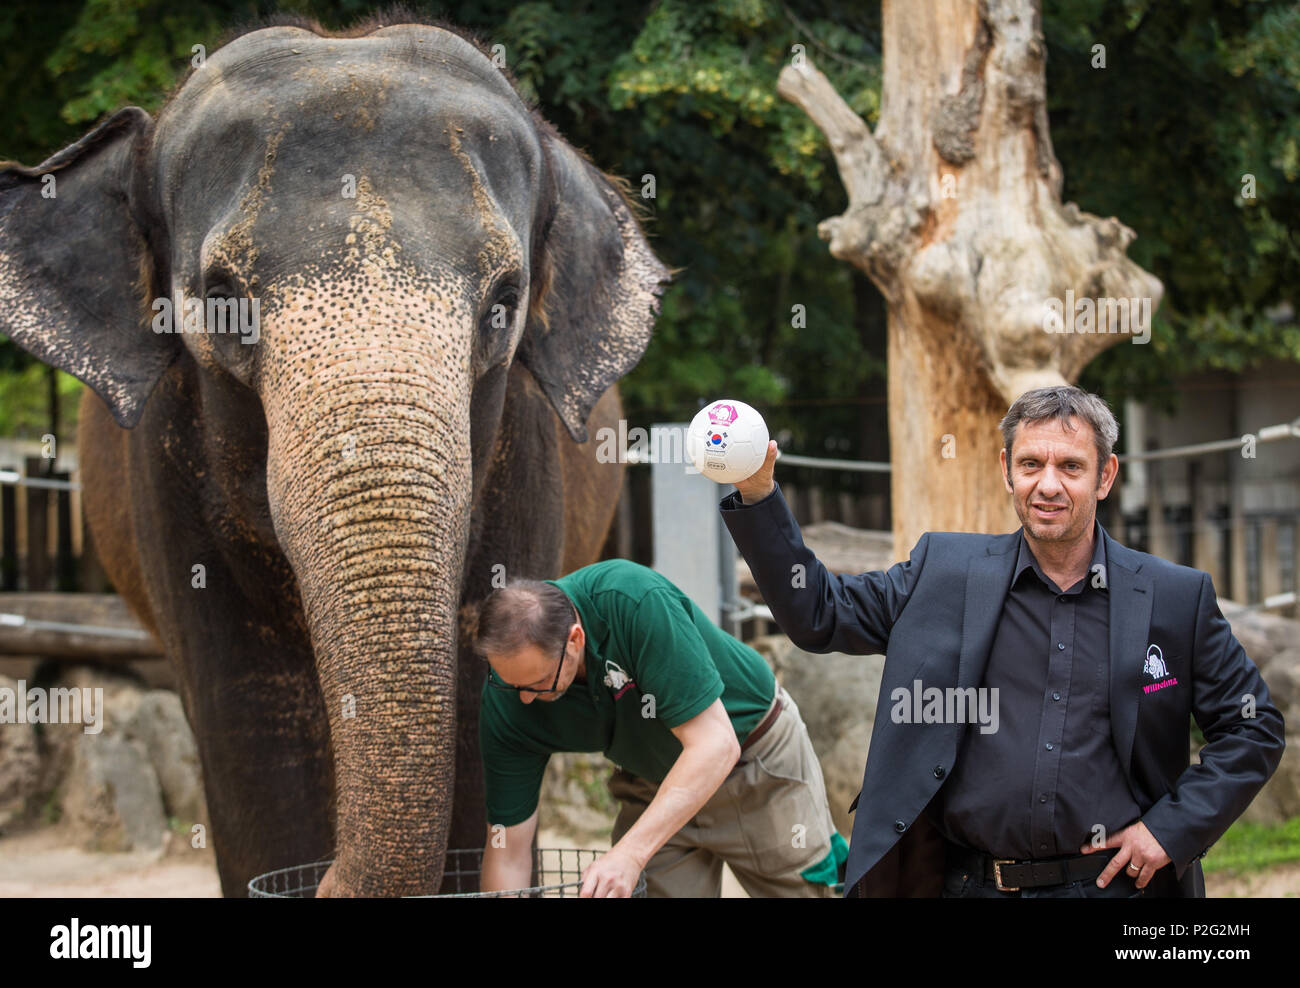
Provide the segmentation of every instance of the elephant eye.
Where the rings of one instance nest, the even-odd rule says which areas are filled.
[[[485,296],[486,303],[481,311],[479,327],[474,344],[474,362],[481,372],[510,361],[516,341],[514,333],[523,296],[518,275],[505,274],[496,284],[492,292]]]
[[[205,298],[214,299],[227,299],[236,298],[237,296],[233,288],[225,282],[221,282],[206,288]]]
[[[493,302],[484,313],[483,322],[485,330],[505,331],[510,329],[514,323],[520,295],[518,287],[512,284],[499,289],[495,295]]]

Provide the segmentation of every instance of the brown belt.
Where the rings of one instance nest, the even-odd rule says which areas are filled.
[[[764,719],[750,732],[741,746],[742,751],[748,748],[759,740],[773,725],[783,709],[783,689],[778,685],[772,705]]]

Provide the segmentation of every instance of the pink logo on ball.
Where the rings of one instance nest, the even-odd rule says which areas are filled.
[[[732,404],[720,403],[709,409],[709,420],[711,425],[728,426],[732,424],[739,415]]]

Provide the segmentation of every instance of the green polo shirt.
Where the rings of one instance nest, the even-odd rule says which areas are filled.
[[[536,810],[546,764],[552,752],[601,752],[629,773],[661,783],[683,749],[671,729],[691,720],[720,697],[739,740],[743,740],[765,715],[774,697],[776,680],[760,654],[718,628],[682,590],[653,570],[626,559],[597,562],[552,582],[574,602],[586,634],[586,682],[576,679],[558,700],[523,703],[517,693],[484,685],[480,719],[480,739],[489,823],[510,826],[523,822]]]

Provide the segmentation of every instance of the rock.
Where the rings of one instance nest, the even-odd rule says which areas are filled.
[[[1300,750],[1289,740],[1288,745],[1276,771],[1243,814],[1243,819],[1267,825],[1276,825],[1300,814]]]
[[[1295,709],[1300,706],[1300,645],[1277,652],[1261,670],[1261,674],[1265,680],[1273,700],[1280,708]],[[1288,718],[1288,729],[1293,726]],[[1300,724],[1295,724],[1296,729],[1300,729]]]
[[[1277,654],[1292,648],[1300,648],[1300,622],[1262,611],[1250,609],[1233,601],[1219,599],[1220,610],[1231,626],[1235,637],[1240,641],[1248,655],[1262,671]]]
[[[1300,814],[1300,644],[1279,650],[1260,669],[1273,701],[1281,712],[1286,725],[1287,747],[1276,771],[1245,813],[1244,818],[1258,823],[1277,824]]]
[[[168,813],[185,826],[208,822],[196,745],[178,697],[169,691],[147,689],[140,679],[91,665],[39,667],[28,688],[91,690],[93,717],[82,693],[81,722],[31,725],[0,725],[0,825],[26,805],[29,816],[31,797],[52,794],[79,843],[90,850],[158,850],[163,846]]]
[[[80,836],[80,843],[86,850],[103,851],[148,850],[161,852],[166,826],[158,779],[141,744],[111,734],[83,735],[74,744],[71,770],[64,782],[63,812],[68,822]]]
[[[197,748],[180,700],[176,694],[165,690],[150,690],[142,695],[124,729],[124,736],[142,744],[160,784],[162,800],[166,813],[187,827],[197,822],[204,823],[208,821]]]
[[[828,800],[836,829],[847,839],[851,834],[854,815],[848,810],[860,790],[872,733],[872,722],[865,721],[847,726],[840,737],[829,742],[824,738],[812,740],[822,765]]]
[[[543,782],[539,808],[539,828],[556,830],[576,839],[591,838],[608,839],[618,810],[618,803],[609,793],[605,784],[614,768],[602,753],[557,753],[550,757]]]
[[[155,719],[139,710],[146,695],[144,684],[135,677],[91,665],[60,666],[50,688],[79,688],[97,691],[98,723],[89,725],[95,733],[86,733],[86,723],[49,724],[43,728],[45,744],[45,781],[48,789],[55,791],[66,822],[84,849],[102,851],[161,850],[166,830],[166,820],[158,775],[146,741],[166,734],[147,727]],[[173,736],[168,743],[179,743]]]
[[[870,741],[885,659],[882,655],[859,656],[834,653],[820,655],[801,651],[783,635],[769,635],[749,643],[768,660],[778,679],[797,704],[822,767],[832,819],[843,835],[851,833],[853,817],[847,809],[860,789]]]
[[[41,776],[37,737],[31,724],[0,724],[0,832],[27,814],[30,808],[28,801],[39,794],[41,787]],[[15,690],[19,687],[15,680],[0,676],[0,688]]]
[[[41,729],[43,744],[42,766],[43,786],[46,791],[56,790],[72,770],[79,739],[86,737],[120,736],[124,726],[134,713],[142,691],[142,684],[133,677],[115,675],[112,671],[89,665],[60,665],[53,681],[42,681],[50,689],[89,689],[100,693],[92,693],[99,723],[60,723],[43,725]],[[97,733],[86,734],[87,726]]]

